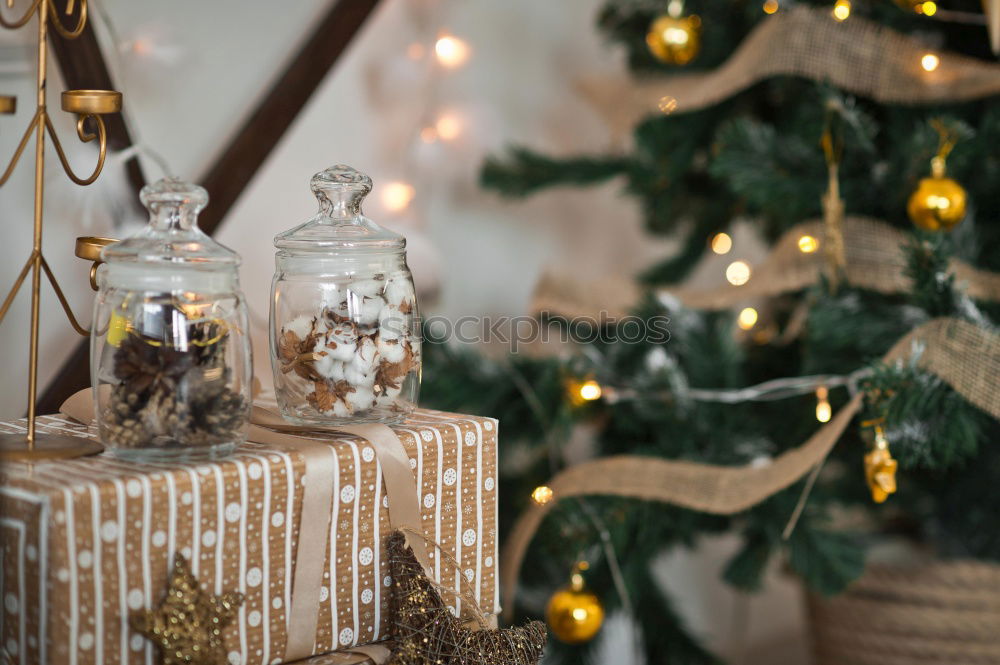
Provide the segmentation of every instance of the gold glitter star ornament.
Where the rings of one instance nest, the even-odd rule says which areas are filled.
[[[406,543],[402,532],[397,531],[390,538],[387,545],[392,576],[393,637],[397,644],[385,665],[538,665],[546,640],[545,624],[535,620],[522,627],[476,631],[465,628],[444,603],[434,583],[428,578]]]
[[[220,596],[213,596],[203,591],[184,557],[176,554],[166,597],[156,610],[146,610],[132,615],[129,620],[132,628],[145,636],[160,648],[162,665],[224,665],[228,662],[221,630],[232,621],[245,597],[240,593],[227,593]]]

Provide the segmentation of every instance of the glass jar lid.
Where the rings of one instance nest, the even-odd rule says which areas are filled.
[[[188,264],[193,268],[218,266],[234,267],[239,265],[240,259],[237,253],[215,241],[197,226],[197,216],[208,204],[208,192],[200,186],[171,177],[143,187],[140,193],[140,200],[150,213],[149,224],[137,233],[119,242],[109,245],[102,250],[101,259],[110,264],[121,263]]]
[[[319,213],[307,222],[275,236],[274,243],[276,248],[311,251],[326,251],[344,249],[401,249],[405,247],[405,237],[380,226],[364,215],[361,210],[362,201],[372,189],[372,181],[370,177],[346,165],[336,165],[314,175],[309,184],[319,203]]]

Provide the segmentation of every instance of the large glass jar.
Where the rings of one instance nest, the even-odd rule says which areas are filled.
[[[362,422],[398,423],[414,409],[419,388],[421,365],[421,341],[414,287],[405,257],[405,238],[377,225],[361,213],[361,201],[372,189],[370,177],[341,164],[314,175],[310,185],[319,202],[319,213],[305,223],[275,237],[276,269],[272,287],[271,324],[271,352],[277,404],[286,420],[296,424],[319,427]]]
[[[212,240],[196,226],[197,215],[208,202],[207,192],[200,187],[171,178],[141,189],[141,200],[151,213],[148,226],[133,236],[103,249],[91,342],[92,381],[96,396],[96,415],[101,439],[116,455],[127,457],[163,457],[214,458],[231,452],[237,443],[244,441],[249,420],[252,378],[247,309],[238,278],[239,255]]]

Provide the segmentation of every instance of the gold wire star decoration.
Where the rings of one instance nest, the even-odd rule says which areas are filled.
[[[548,637],[544,622],[533,621],[522,627],[474,631],[464,627],[463,623],[453,615],[407,545],[402,531],[395,531],[389,539],[387,545],[393,582],[391,599],[392,607],[393,635],[396,645],[386,665],[537,665]]]
[[[228,662],[221,630],[232,621],[244,599],[243,594],[235,592],[214,596],[202,590],[185,557],[177,553],[175,557],[166,597],[155,610],[146,610],[132,615],[129,620],[132,628],[145,636],[160,648],[162,665],[223,665]]]

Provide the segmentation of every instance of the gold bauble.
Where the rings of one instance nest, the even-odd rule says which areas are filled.
[[[646,41],[650,51],[656,58],[666,63],[674,65],[685,65],[695,58],[699,52],[700,46],[701,19],[696,15],[691,15],[684,17],[676,17],[666,14],[658,17],[651,24],[646,36]]]
[[[930,231],[951,230],[963,220],[966,214],[967,192],[956,180],[945,176],[943,162],[938,162],[938,157],[932,163],[932,176],[921,180],[917,188],[909,198],[907,212],[912,222],[921,229]]]
[[[546,619],[552,633],[561,641],[568,644],[580,644],[591,640],[598,632],[603,624],[604,610],[598,597],[584,588],[582,577],[577,571],[571,577],[571,584],[559,590],[550,598],[546,612]]]

